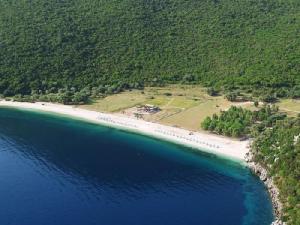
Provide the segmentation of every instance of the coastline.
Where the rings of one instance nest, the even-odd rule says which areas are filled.
[[[267,170],[253,160],[253,155],[250,150],[250,141],[243,141],[233,140],[222,136],[218,137],[216,135],[198,132],[194,132],[191,135],[191,131],[175,127],[145,121],[141,119],[134,119],[126,116],[106,113],[102,113],[59,104],[39,102],[35,103],[19,102],[0,100],[0,107],[9,107],[57,114],[83,120],[97,124],[124,130],[153,137],[193,148],[194,149],[238,162],[241,164],[246,166],[263,181],[270,195],[276,220],[270,225],[285,225],[285,223],[280,220],[282,209],[282,205],[279,199],[279,190],[275,185],[272,178],[268,176]]]
[[[182,145],[187,146],[200,151],[213,154],[220,157],[230,159],[245,165],[245,157],[249,151],[249,141],[242,141],[234,140],[224,137],[218,137],[214,135],[198,132],[193,132],[179,128],[145,121],[141,119],[134,119],[126,116],[97,112],[64,105],[40,102],[33,103],[8,101],[2,100],[0,102],[0,106],[9,107],[46,112],[64,115],[84,120],[106,126],[112,127],[137,133],[176,143]]]
[[[283,207],[282,203],[280,202],[279,195],[280,194],[279,190],[274,183],[273,178],[268,175],[268,171],[262,165],[258,163],[254,160],[253,153],[250,151],[248,152],[245,158],[247,165],[252,172],[263,182],[267,189],[269,193],[272,202],[274,214],[274,220],[271,225],[286,225],[286,223],[281,220],[282,213]]]

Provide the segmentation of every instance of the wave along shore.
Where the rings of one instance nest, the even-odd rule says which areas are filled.
[[[0,102],[0,106],[10,107],[56,113],[82,119],[95,123],[103,125],[131,131],[177,143],[183,145],[222,157],[227,158],[243,163],[245,163],[245,157],[249,151],[249,141],[242,141],[234,140],[224,137],[217,137],[216,135],[197,132],[191,132],[187,130],[170,126],[145,121],[141,119],[128,118],[127,116],[104,113],[97,112],[64,105],[39,102],[35,103],[4,101],[4,100]]]

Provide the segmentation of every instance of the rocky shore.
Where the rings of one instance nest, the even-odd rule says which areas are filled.
[[[272,178],[268,176],[268,173],[266,169],[258,163],[253,161],[253,155],[250,151],[249,153],[247,153],[245,157],[245,161],[247,162],[248,166],[251,170],[254,173],[263,181],[266,186],[271,197],[272,202],[275,215],[275,221],[270,225],[286,225],[286,223],[281,221],[282,205],[280,201],[279,200],[279,191],[277,187],[275,185]]]

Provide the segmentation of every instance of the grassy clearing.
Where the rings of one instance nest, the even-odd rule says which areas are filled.
[[[205,117],[213,115],[215,113],[219,113],[221,109],[224,110],[230,107],[230,103],[225,100],[225,99],[218,97],[216,98],[208,98],[204,101],[199,102],[196,106],[188,108],[178,113],[162,119],[161,122],[170,125],[176,125],[181,127],[185,127],[194,130],[199,129],[200,127],[201,122]]]
[[[81,108],[97,111],[102,112],[116,112],[129,108],[136,106],[134,105],[143,104],[146,100],[146,96],[142,94],[141,95],[141,91],[133,91],[131,92],[127,91],[129,92],[124,92],[122,93],[109,96],[102,99],[97,99],[93,100],[90,104],[79,106]]]
[[[151,104],[156,105],[162,108],[177,108],[184,109],[192,107],[197,105],[197,98],[203,98],[204,93],[205,93],[204,89],[198,86],[174,85],[169,86],[160,88],[154,87],[149,87],[142,91],[138,90],[130,91],[123,92],[119,94],[112,95],[102,99],[96,99],[91,103],[86,105],[80,106],[82,108],[105,112],[117,112],[129,108],[133,107],[139,104]]]
[[[252,104],[248,103],[233,103],[226,100],[223,96],[213,97],[207,95],[205,90],[202,86],[171,85],[170,86],[158,88],[159,87],[148,87],[141,91],[137,90],[124,92],[122,93],[109,96],[103,99],[96,99],[91,104],[80,106],[82,108],[104,112],[120,112],[124,110],[140,104],[151,104],[159,106],[163,111],[153,115],[145,116],[144,119],[174,126],[177,126],[193,130],[196,130],[200,128],[201,121],[206,117],[227,109],[232,105],[243,105],[248,108],[252,108]]]
[[[285,112],[290,116],[298,116],[296,115],[300,114],[300,100],[294,99],[284,99],[279,102],[275,104],[278,105],[280,109],[281,110]]]
[[[173,85],[165,87],[148,87],[141,91],[140,90],[128,91],[122,93],[109,96],[103,99],[96,99],[91,104],[80,106],[79,107],[92,110],[104,112],[120,112],[138,105],[145,104],[152,104],[160,107],[162,111],[153,115],[148,115],[143,118],[149,121],[154,121],[173,126],[178,126],[192,130],[196,130],[200,129],[200,125],[206,116],[211,116],[215,113],[217,114],[222,110],[226,110],[232,106],[241,106],[251,110],[255,110],[254,105],[250,102],[233,103],[226,100],[223,96],[213,97],[207,95],[205,90],[202,86]],[[294,100],[288,99],[280,101],[277,105],[283,110],[292,116],[296,116],[300,111],[300,100]]]

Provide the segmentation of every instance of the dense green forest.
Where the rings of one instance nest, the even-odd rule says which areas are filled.
[[[130,88],[141,88],[145,85],[162,85],[166,83],[200,83],[214,88],[219,91],[241,90],[256,96],[265,95],[279,97],[300,97],[300,0],[179,0],[22,0],[0,0],[0,91],[4,96],[21,95],[52,95],[48,98],[66,103],[86,100],[87,96],[115,93]]]
[[[219,116],[215,114],[211,117],[207,117],[202,123],[201,125],[204,130],[208,130],[215,133],[233,137],[251,136],[255,136],[267,128],[272,127],[275,122],[279,120],[284,119],[287,115],[280,113],[278,107],[274,106],[266,105],[260,109],[255,111],[251,111],[240,107],[233,106],[226,111],[222,111]]]

